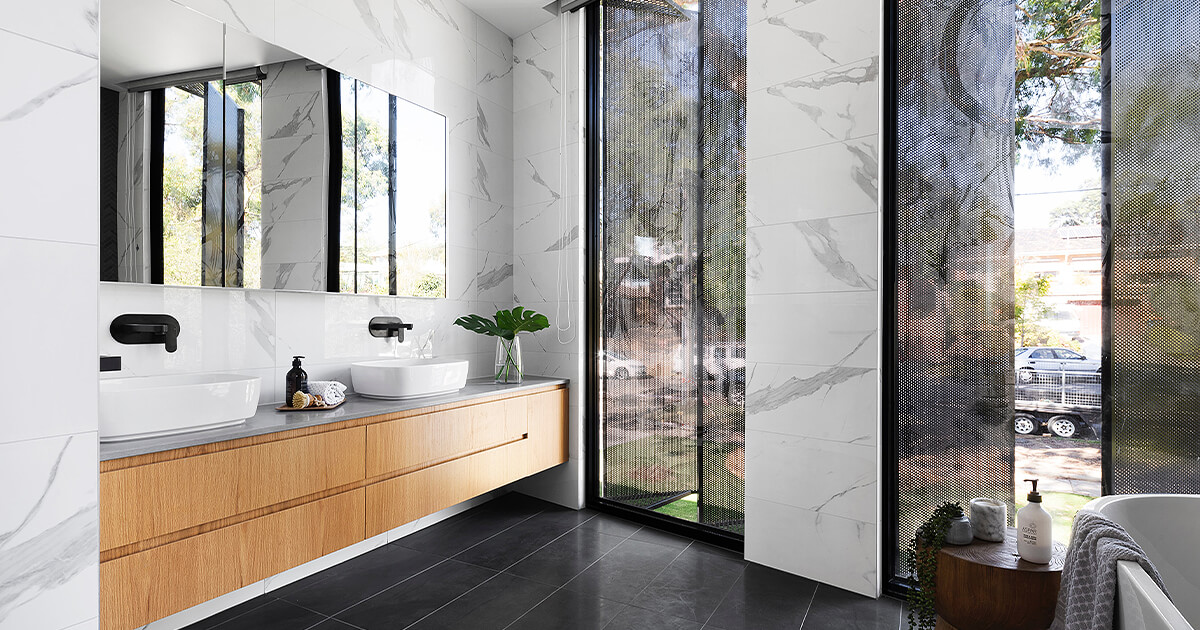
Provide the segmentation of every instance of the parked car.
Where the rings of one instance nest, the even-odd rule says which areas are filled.
[[[1082,354],[1066,348],[1045,347],[1016,348],[1015,357],[1015,365],[1018,383],[1029,383],[1034,381],[1034,371],[1048,371],[1099,372],[1102,363],[1097,359],[1090,359]]]
[[[605,376],[622,380],[633,378],[645,378],[648,374],[646,365],[640,361],[625,356],[615,352],[602,352]]]

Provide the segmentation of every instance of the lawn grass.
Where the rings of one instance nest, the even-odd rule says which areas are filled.
[[[698,494],[691,494],[676,501],[660,507],[653,511],[669,516],[693,522],[697,521],[699,517]]]
[[[1042,492],[1043,508],[1052,516],[1052,537],[1053,541],[1065,544],[1069,543],[1073,519],[1078,510],[1096,497],[1058,492]],[[1018,510],[1027,504],[1026,494],[1020,494],[1017,498],[1016,506]]]

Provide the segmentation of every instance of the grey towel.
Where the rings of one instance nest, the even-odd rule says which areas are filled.
[[[1075,517],[1072,530],[1072,537],[1065,561],[1052,630],[1095,630],[1112,628],[1117,585],[1116,561],[1125,560],[1138,562],[1162,589],[1166,592],[1158,572],[1141,548],[1121,526],[1098,512],[1082,509]]]

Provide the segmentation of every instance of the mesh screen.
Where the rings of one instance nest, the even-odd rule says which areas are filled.
[[[745,0],[715,0],[671,12],[629,1],[602,4],[602,168],[600,230],[601,315],[600,397],[603,497],[653,510],[740,533],[743,519],[742,434],[744,425],[745,181]]]
[[[1114,2],[1111,19],[1110,154],[1110,380],[1111,493],[1194,493],[1200,491],[1200,435],[1195,410],[1200,407],[1200,54],[1200,4],[1170,0],[1148,0],[1141,2]]]
[[[896,246],[896,361],[898,485],[898,542],[903,546],[937,505],[981,496],[1007,500],[1012,514],[1014,464],[1013,405],[1013,224],[1012,188],[1014,139],[1015,6],[1012,0],[904,0],[897,3],[898,28]],[[897,575],[902,572],[902,552],[894,549]]]

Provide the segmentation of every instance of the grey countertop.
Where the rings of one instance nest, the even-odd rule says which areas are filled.
[[[255,415],[239,425],[162,437],[99,444],[99,460],[104,461],[201,445],[392,413],[485,397],[507,392],[515,392],[568,383],[568,379],[526,376],[520,385],[496,385],[491,378],[470,379],[464,388],[451,394],[407,400],[375,400],[352,394],[348,396],[346,402],[337,408],[329,411],[305,411],[283,412],[276,409],[282,402],[259,406]]]

